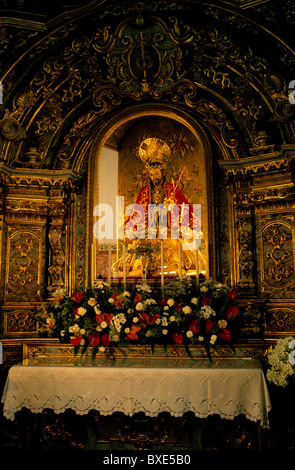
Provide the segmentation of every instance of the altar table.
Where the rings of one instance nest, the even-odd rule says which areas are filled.
[[[232,419],[241,414],[251,421],[258,422],[263,427],[269,427],[268,414],[271,408],[270,399],[264,374],[258,361],[249,358],[237,359],[223,359],[212,364],[207,359],[194,361],[188,358],[180,360],[178,368],[170,366],[162,360],[137,361],[132,359],[114,360],[107,365],[93,366],[15,365],[10,369],[1,399],[4,404],[3,413],[7,419],[14,420],[16,412],[25,407],[34,413],[40,413],[46,409],[51,409],[56,413],[63,413],[67,409],[72,409],[78,414],[86,414],[91,410],[96,410],[102,415],[110,415],[118,411],[130,416],[141,411],[148,416],[154,417],[163,412],[167,412],[176,417],[182,416],[185,412],[193,412],[196,417],[203,418],[216,414],[225,419]]]

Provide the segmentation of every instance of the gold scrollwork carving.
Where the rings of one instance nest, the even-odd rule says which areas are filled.
[[[13,232],[10,236],[9,241],[9,245],[7,273],[7,292],[11,291],[19,293],[28,292],[34,292],[38,288],[40,272],[40,259],[41,241],[40,232],[36,233],[31,231],[25,231],[19,230]]]
[[[36,331],[36,323],[35,316],[33,312],[28,310],[15,310],[11,311],[4,311],[4,334],[35,333]]]
[[[261,257],[262,269],[262,281],[268,286],[274,289],[278,289],[290,287],[295,282],[294,271],[294,228],[287,223],[282,221],[274,221],[265,225],[261,232],[261,236],[262,252]]]
[[[266,333],[280,333],[284,332],[289,334],[295,332],[295,311],[289,308],[285,308],[270,308],[268,311],[268,316],[271,318],[266,323]]]

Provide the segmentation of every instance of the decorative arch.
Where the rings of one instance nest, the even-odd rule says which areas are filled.
[[[158,117],[177,122],[187,129],[196,137],[203,147],[206,160],[206,214],[208,221],[206,233],[210,234],[207,247],[209,264],[208,271],[214,278],[216,275],[216,262],[214,250],[215,246],[214,226],[215,222],[214,197],[213,184],[212,157],[210,142],[200,123],[189,114],[182,110],[166,105],[140,104],[115,115],[98,130],[91,149],[88,170],[88,178],[87,205],[89,209],[87,215],[88,261],[86,264],[88,267],[88,279],[90,274],[89,270],[91,263],[91,248],[93,237],[93,232],[92,228],[94,224],[93,211],[95,205],[99,203],[99,190],[97,182],[99,173],[99,161],[100,155],[104,146],[109,140],[113,134],[121,129],[122,138],[132,126],[141,121],[149,118]],[[125,127],[126,131],[122,131]]]

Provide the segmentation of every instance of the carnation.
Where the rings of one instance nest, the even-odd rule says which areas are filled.
[[[186,306],[182,308],[182,310],[185,314],[189,314],[193,311],[192,310],[190,306]]]
[[[137,311],[141,311],[144,310],[144,306],[142,302],[138,302],[136,305],[136,307],[135,307]]]
[[[210,340],[210,344],[215,344],[216,340],[217,340],[217,336],[216,335],[212,335]]]
[[[227,321],[223,319],[221,320],[219,320],[218,322],[218,326],[221,330],[222,329],[226,328],[227,325]]]
[[[83,316],[84,316],[87,311],[84,307],[79,307],[78,310],[78,315]]]
[[[88,301],[88,305],[92,306],[93,307],[95,306],[97,302],[96,303],[96,299],[92,297],[92,299],[91,297]]]

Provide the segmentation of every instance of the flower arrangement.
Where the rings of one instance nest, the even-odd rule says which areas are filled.
[[[211,361],[210,347],[218,349],[217,343],[227,343],[232,345],[232,327],[239,310],[233,303],[237,293],[237,289],[230,289],[227,285],[207,279],[197,287],[188,277],[181,280],[177,279],[166,285],[164,291],[153,289],[146,283],[136,285],[129,289],[112,287],[106,282],[98,283],[95,289],[90,289],[86,292],[79,291],[70,296],[60,289],[54,293],[54,299],[38,312],[37,318],[40,324],[40,333],[53,337],[59,337],[61,341],[70,342],[75,348],[75,353],[79,350],[83,354],[89,346],[93,347],[93,356],[99,351],[112,352],[114,346],[129,344],[150,344],[152,348],[157,344],[162,344],[165,351],[170,343],[183,344],[189,354],[189,345],[198,343],[203,344]]]
[[[289,384],[291,379],[294,378],[295,366],[295,339],[292,337],[287,337],[282,339],[278,339],[276,345],[271,352],[269,352],[267,356],[268,368],[266,374],[268,381],[280,387],[284,388]]]

